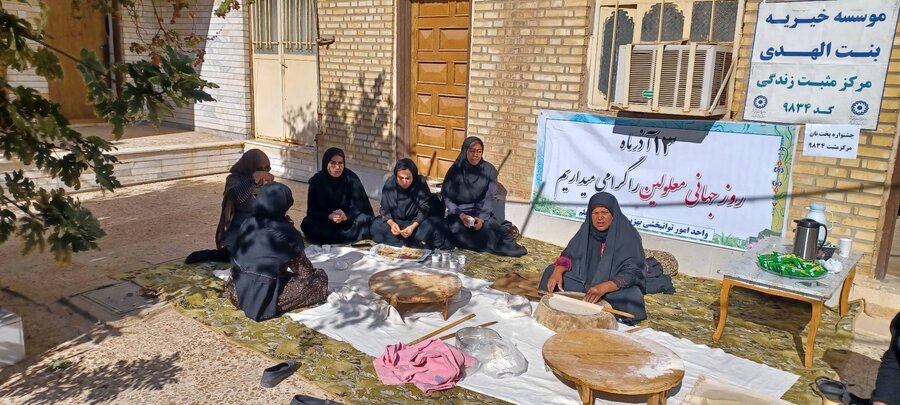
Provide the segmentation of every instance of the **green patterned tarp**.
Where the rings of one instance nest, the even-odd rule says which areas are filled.
[[[411,386],[390,386],[381,384],[375,374],[371,358],[344,342],[338,342],[284,317],[260,323],[250,321],[221,296],[222,284],[212,274],[212,264],[185,265],[179,262],[171,262],[151,268],[121,275],[149,289],[155,290],[172,302],[178,310],[243,345],[277,359],[296,358],[301,360],[300,373],[320,386],[345,398],[347,402],[394,404],[398,403],[473,404],[503,403],[499,400],[466,389],[458,388],[426,396]],[[854,303],[848,316],[841,318],[835,310],[825,310],[817,335],[813,368],[807,369],[802,366],[803,349],[811,310],[808,304],[737,288],[732,290],[725,333],[720,342],[713,344],[711,339],[718,313],[720,281],[676,275],[673,280],[678,293],[671,295],[646,295],[649,318],[645,325],[697,343],[721,348],[726,352],[799,375],[800,379],[782,398],[795,403],[816,403],[821,400],[809,386],[816,377],[822,375],[835,376],[834,370],[824,359],[824,352],[849,349],[852,339],[852,324],[861,307]],[[561,247],[525,238],[520,241],[528,248],[529,254],[520,258],[505,258],[482,253],[469,252],[469,262],[463,272],[467,275],[491,281],[510,271],[539,272],[556,258]]]

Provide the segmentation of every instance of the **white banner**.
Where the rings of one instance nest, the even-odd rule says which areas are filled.
[[[744,120],[792,123],[851,124],[866,129],[876,129],[887,70],[893,44],[900,0],[836,0],[780,3],[764,2],[760,4],[751,56],[751,67],[745,106]]]
[[[578,220],[586,216],[586,204],[593,194],[604,190],[616,196],[624,212],[638,230],[743,250],[751,239],[783,232],[791,165],[796,138],[796,126],[728,122],[623,119],[568,112],[542,111],[539,115],[538,142],[533,190],[533,205],[536,212]]]

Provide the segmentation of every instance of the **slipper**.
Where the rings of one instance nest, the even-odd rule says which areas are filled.
[[[847,388],[847,384],[837,380],[822,376],[815,379],[815,383],[820,393],[827,399],[833,402],[846,405],[850,403],[850,396]]]
[[[305,395],[299,394],[294,396],[289,405],[342,405],[341,403],[334,401],[312,397]]]
[[[261,386],[265,388],[273,388],[283,380],[295,372],[298,367],[297,361],[291,359],[287,361],[265,369],[262,376],[261,382]]]

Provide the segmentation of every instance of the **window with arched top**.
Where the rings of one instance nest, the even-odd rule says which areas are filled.
[[[727,88],[734,62],[731,55],[738,33],[736,28],[742,11],[738,0],[673,1],[661,0],[595,0],[588,85],[588,107],[598,109],[611,109],[702,116],[722,114],[729,98]]]
[[[685,18],[683,13],[676,4],[668,3],[660,3],[651,5],[649,10],[644,14],[642,19],[641,42],[680,41],[683,39]]]

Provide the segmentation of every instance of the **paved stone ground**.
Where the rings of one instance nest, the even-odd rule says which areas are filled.
[[[26,337],[26,361],[0,370],[0,403],[31,404],[82,403],[288,403],[293,393],[324,397],[329,395],[297,374],[272,390],[259,389],[260,372],[274,361],[260,353],[240,347],[202,325],[167,308],[157,311],[146,317],[136,317],[113,323],[99,325],[59,302],[61,298],[115,282],[110,276],[123,271],[138,270],[183,257],[193,250],[213,247],[213,231],[218,219],[224,175],[219,175],[128,187],[106,194],[92,192],[78,195],[100,220],[108,235],[100,241],[102,250],[76,254],[71,265],[63,266],[55,263],[49,254],[34,253],[20,257],[21,244],[16,240],[0,245],[0,305],[23,317]],[[288,181],[297,200],[305,202],[305,185]],[[53,371],[46,366],[52,362],[69,366]],[[302,218],[302,213],[295,209],[290,215]]]
[[[220,335],[186,318],[167,306],[145,317],[118,322],[103,340],[75,343],[49,355],[55,367],[48,366],[47,362],[35,364],[12,376],[0,386],[0,404],[83,404],[87,403],[160,404],[209,403],[222,404],[287,404],[293,395],[300,393],[326,396],[296,373],[271,390],[260,387],[260,371],[274,363],[269,359],[235,345]]]

